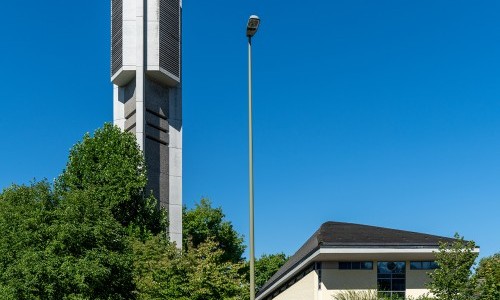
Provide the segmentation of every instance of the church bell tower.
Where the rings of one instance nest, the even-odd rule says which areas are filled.
[[[182,100],[181,77],[181,22],[182,0],[111,0],[111,80],[114,86],[113,99],[113,123],[125,131],[134,133],[145,156],[148,176],[147,193],[151,191],[158,200],[160,206],[168,210],[169,220],[168,233],[171,241],[176,242],[179,248],[182,244]]]

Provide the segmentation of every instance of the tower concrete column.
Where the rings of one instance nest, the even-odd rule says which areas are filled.
[[[144,152],[148,174],[148,181],[145,194],[152,193],[158,200],[158,205],[168,210],[169,222],[168,234],[171,240],[177,243],[178,247],[182,247],[182,104],[181,81],[181,17],[182,5],[180,0],[111,0],[111,34],[111,77],[114,87],[113,105],[114,123],[125,131],[135,133],[140,149]]]

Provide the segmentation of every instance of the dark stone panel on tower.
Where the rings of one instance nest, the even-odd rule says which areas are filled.
[[[113,76],[123,65],[123,0],[112,0],[111,3],[111,67],[111,75]]]
[[[180,78],[181,66],[181,13],[180,0],[160,0],[160,22],[159,29],[160,31],[159,36],[160,44],[159,53],[160,67],[177,77]]]
[[[161,130],[158,128],[154,127],[147,123],[146,124],[145,130],[146,134],[146,138],[147,137],[161,144],[167,145],[168,143],[168,135],[167,131]]]
[[[169,141],[168,126],[168,112],[169,88],[162,85],[156,82],[150,78],[146,76],[145,85],[145,140],[144,151],[146,160],[146,164],[148,172],[148,189],[153,191],[153,193],[163,207],[168,207],[169,171],[169,150],[168,145]]]
[[[145,88],[146,92],[145,101],[145,123],[146,125],[145,129],[146,137],[151,139],[161,144],[168,145],[168,98],[169,90],[168,88],[157,83],[148,78],[145,80]]]
[[[169,88],[166,87],[152,80],[148,77],[145,83],[146,95],[145,106],[146,104],[146,111],[157,116],[162,119],[167,120],[168,116],[168,108],[169,92]]]
[[[161,202],[160,205],[164,207],[168,207],[168,157],[169,151],[168,146],[157,141],[147,136],[145,140],[146,162],[148,177],[148,181],[146,191],[148,193],[152,191],[154,196]]]
[[[159,143],[155,140],[146,137],[145,142],[145,148],[147,152],[146,158],[146,162],[147,168],[148,173],[161,172],[168,173],[168,146],[161,143]]]
[[[147,125],[151,126],[165,132],[168,132],[168,127],[169,125],[167,120],[163,118],[158,117],[157,115],[150,112],[146,111],[145,116],[145,120]]]
[[[168,208],[168,199],[161,195],[167,195],[169,191],[169,186],[162,183],[168,182],[168,174],[159,172],[152,174],[148,175],[148,183],[146,187],[146,195],[149,195],[151,192],[158,201],[159,206],[164,208]]]

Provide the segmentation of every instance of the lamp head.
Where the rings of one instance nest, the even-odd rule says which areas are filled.
[[[257,31],[260,21],[259,17],[255,15],[251,15],[249,18],[247,25],[246,33],[247,37],[253,37]]]

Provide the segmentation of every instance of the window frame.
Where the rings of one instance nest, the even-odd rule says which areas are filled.
[[[436,262],[437,261],[410,261],[410,270],[434,270],[440,267],[438,265]],[[429,264],[428,265],[426,268],[425,264]]]
[[[338,269],[341,270],[373,270],[374,265],[374,261],[338,261],[339,265]],[[371,267],[366,267],[368,265]],[[356,266],[358,267],[353,267]]]

